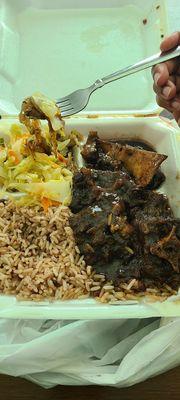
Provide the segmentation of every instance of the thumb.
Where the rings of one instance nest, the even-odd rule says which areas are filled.
[[[179,45],[177,44],[180,44],[180,32],[174,32],[174,33],[164,39],[161,43],[160,47],[161,51],[163,51],[164,52],[169,50]]]

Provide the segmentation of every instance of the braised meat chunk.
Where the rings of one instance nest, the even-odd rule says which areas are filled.
[[[122,146],[117,143],[110,143],[103,141],[99,140],[99,144],[104,152],[109,157],[113,160],[117,160],[117,162],[122,162],[127,171],[131,174],[135,181],[138,185],[144,187],[148,185],[151,181],[155,173],[158,169],[161,164],[167,157],[167,156],[148,151],[143,150],[133,147],[126,145]]]
[[[177,238],[176,233],[176,228],[174,225],[170,233],[166,236],[161,239],[150,247],[150,251],[151,253],[156,255],[161,258],[167,260],[171,265],[175,272],[180,273],[180,240]]]
[[[146,187],[151,182],[158,170],[161,164],[167,157],[166,155],[156,153],[151,151],[143,150],[139,148],[127,145],[123,145],[116,143],[105,141],[100,139],[95,132],[94,132],[89,135],[87,142],[84,146],[82,151],[82,155],[87,163],[89,165],[98,169],[109,170],[123,170],[128,172],[132,177],[137,184],[142,187]]]
[[[98,136],[96,131],[91,131],[88,136],[86,143],[83,147],[81,153],[84,159],[86,160],[87,164],[91,165],[92,167],[98,162],[99,154],[98,143],[97,145]]]
[[[174,216],[166,196],[149,189],[148,186],[157,172],[159,166],[166,156],[153,152],[115,143],[106,142],[99,139],[94,131],[89,136],[86,144],[83,148],[82,154],[87,164],[87,168],[83,168],[75,174],[73,181],[73,194],[71,207],[73,214],[70,220],[70,224],[73,230],[77,244],[85,258],[86,263],[93,266],[94,270],[105,275],[107,279],[111,279],[116,287],[121,283],[136,278],[144,288],[152,284],[160,288],[162,284],[167,284],[174,288],[178,288],[180,284],[180,221]]]
[[[123,166],[121,161],[114,159],[104,152],[101,146],[101,142],[98,137],[97,132],[93,131],[94,132],[90,132],[86,143],[83,147],[81,153],[83,157],[86,162],[87,167],[92,168],[94,168],[98,170],[106,170],[104,171],[111,170],[113,171],[118,170],[123,170]]]
[[[108,277],[114,279],[118,276],[118,272],[120,268],[120,264],[127,263],[131,259],[133,254],[138,252],[139,246],[137,238],[133,227],[128,220],[124,202],[118,198],[117,194],[107,193],[103,193],[98,200],[94,202],[94,204],[83,209],[78,213],[71,217],[70,223],[74,233],[77,242],[81,252],[85,256],[86,262],[94,267],[96,271],[106,273]]]
[[[125,200],[129,193],[130,189],[135,187],[134,183],[126,173],[119,171],[103,171],[85,168],[83,168],[74,175],[73,184],[73,195],[71,204],[71,208],[74,213],[78,212],[83,208],[94,203],[95,201],[99,199],[102,193],[112,193],[117,192],[117,194],[121,194],[121,198]]]

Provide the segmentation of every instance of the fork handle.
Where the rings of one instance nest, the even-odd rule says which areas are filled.
[[[129,66],[125,68],[115,72],[100,79],[97,79],[94,84],[94,90],[98,89],[106,84],[116,80],[135,73],[153,66],[159,63],[161,63],[176,57],[180,56],[180,46],[177,47],[167,52],[161,53],[156,54],[145,59],[139,62]]]

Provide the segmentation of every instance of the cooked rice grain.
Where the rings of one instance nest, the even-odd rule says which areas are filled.
[[[11,201],[5,204],[0,202],[0,218],[1,224],[0,247],[0,291],[6,294],[15,294],[18,298],[40,300],[44,298],[67,299],[72,299],[88,296],[93,284],[89,268],[87,275],[86,267],[83,257],[79,254],[79,250],[75,243],[72,230],[69,226],[69,222],[70,212],[69,208],[63,206],[53,207],[45,213],[40,206],[28,207],[16,207]],[[85,281],[89,281],[88,290]]]
[[[140,291],[141,283],[134,279],[126,283],[120,283],[118,288],[115,289],[113,283],[106,281],[104,275],[96,274],[90,265],[86,266],[83,255],[81,255],[78,247],[75,242],[73,232],[69,224],[69,219],[71,212],[68,207],[62,206],[49,208],[46,214],[41,206],[27,207],[18,207],[12,202],[4,203],[0,201],[0,292],[7,294],[12,294],[16,295],[18,299],[28,299],[39,301],[46,298],[59,300],[58,299],[66,300],[79,298],[82,299],[91,295],[103,303],[137,299],[146,296],[150,301],[163,300],[176,293],[168,285],[164,285],[162,289],[152,288],[147,288],[145,292]]]

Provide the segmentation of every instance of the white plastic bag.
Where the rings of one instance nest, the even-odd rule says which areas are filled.
[[[8,374],[14,376],[22,376],[46,388],[52,387],[58,384],[69,385],[87,385],[94,384],[121,387],[129,386],[174,367],[180,364],[180,318],[172,319],[146,319],[86,321],[52,321],[30,320],[0,320],[0,373]]]

